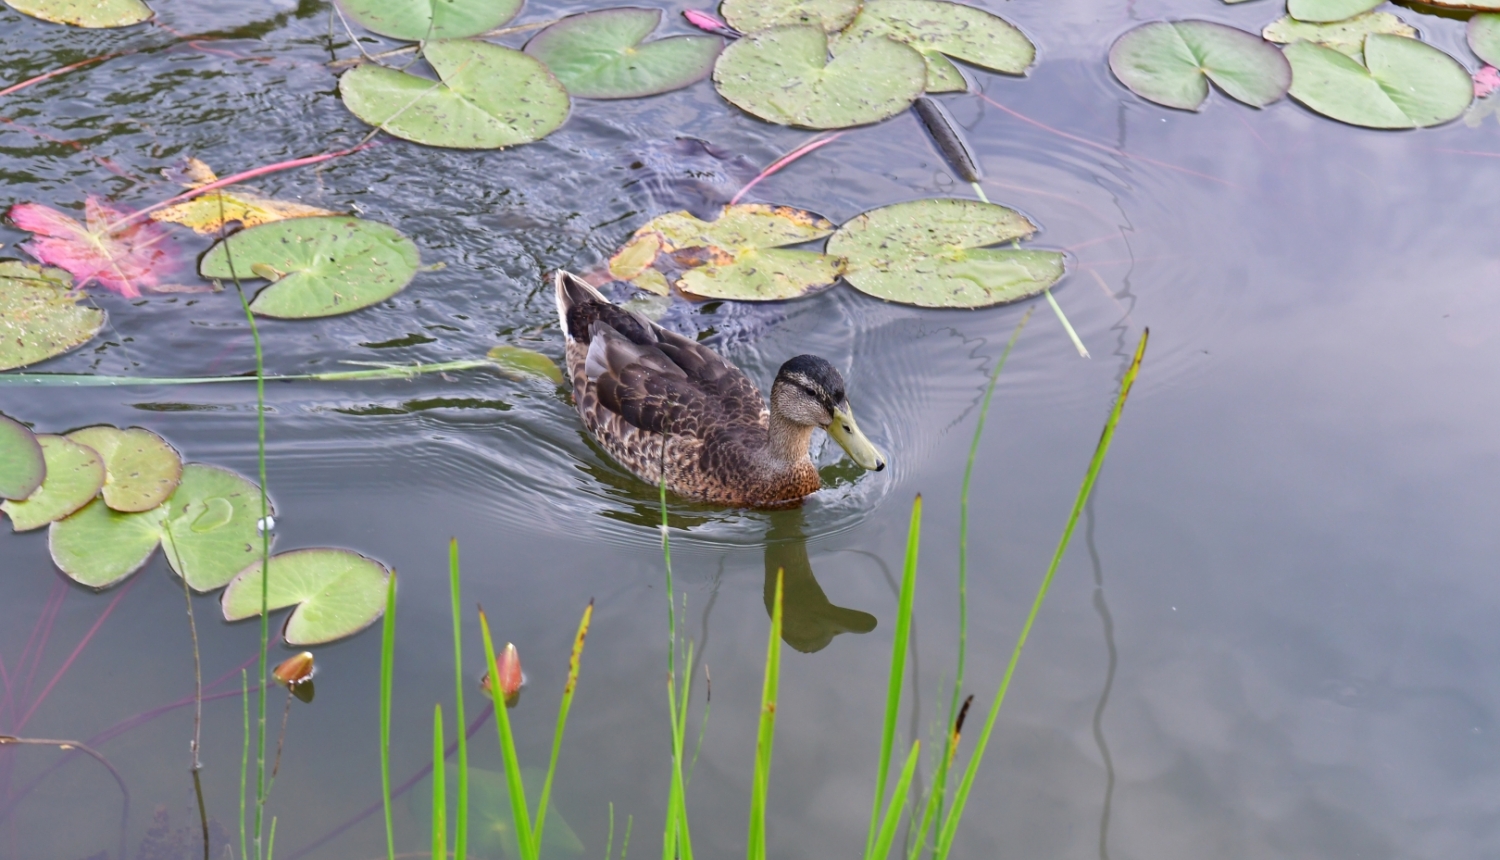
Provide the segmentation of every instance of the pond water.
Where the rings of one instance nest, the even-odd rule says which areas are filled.
[[[1055,292],[1094,357],[1081,360],[1041,300],[980,311],[931,311],[881,303],[844,286],[767,311],[720,308],[723,350],[764,386],[787,356],[815,351],[845,369],[859,422],[892,463],[878,475],[832,467],[833,485],[797,511],[769,514],[673,505],[673,554],[686,631],[713,676],[713,705],[688,797],[697,851],[713,858],[743,851],[766,629],[766,572],[782,565],[794,581],[769,813],[770,854],[815,859],[857,853],[867,823],[906,522],[916,493],[926,502],[913,655],[918,669],[901,734],[929,739],[939,731],[956,649],[958,488],[987,374],[1023,313],[1038,305],[1001,378],[974,477],[968,692],[987,710],[1142,327],[1152,345],[1100,482],[1022,660],[954,849],[960,857],[1470,857],[1500,853],[1500,651],[1495,479],[1500,462],[1500,257],[1488,204],[1500,198],[1500,129],[1493,120],[1400,134],[1345,127],[1285,100],[1257,112],[1215,94],[1200,115],[1145,104],[1113,80],[1103,59],[1116,36],[1143,20],[1203,16],[1254,31],[1283,12],[1272,0],[1225,7],[1216,0],[1019,0],[991,5],[1037,42],[1040,59],[1026,79],[977,74],[984,94],[944,98],[979,152],[990,198],[1027,212],[1043,229],[1032,244],[1070,252],[1070,270]],[[612,802],[618,828],[634,815],[631,854],[658,852],[668,784],[665,592],[654,489],[628,476],[585,438],[565,391],[472,371],[398,382],[270,384],[267,450],[279,548],[346,545],[401,572],[392,771],[399,782],[429,760],[432,704],[453,697],[445,545],[460,540],[466,593],[519,648],[530,682],[513,714],[523,765],[544,768],[574,625],[590,598],[596,608],[553,800],[584,856],[603,856]],[[809,137],[734,111],[705,83],[646,101],[578,102],[565,127],[541,142],[501,152],[438,151],[391,139],[347,159],[257,179],[260,191],[396,225],[445,266],[374,309],[317,322],[262,322],[269,373],[329,371],[345,360],[409,362],[478,357],[499,342],[562,354],[546,272],[596,266],[651,214],[703,203]],[[159,1],[159,21],[178,32],[228,37],[189,44],[156,27],[87,32],[0,12],[0,84],[124,47],[138,51],[0,99],[0,198],[72,207],[94,192],[137,206],[171,193],[157,172],[189,154],[226,173],[353,144],[368,131],[337,99],[326,3]],[[192,694],[193,656],[180,585],[159,556],[124,588],[98,595],[66,583],[50,562],[44,535],[0,533],[0,654],[12,668],[37,631],[50,630],[30,698],[66,669],[22,728],[5,712],[0,731],[83,741]],[[292,710],[272,802],[278,857],[378,858],[386,851],[378,815],[317,843],[377,799],[378,628],[318,651],[317,700]],[[102,422],[150,427],[194,460],[255,474],[254,386],[0,388],[0,411],[52,432]],[[161,376],[241,373],[254,367],[251,338],[234,293],[96,297],[111,319],[103,338],[41,370]],[[965,196],[911,114],[849,133],[757,186],[750,199],[806,207],[839,222],[876,205],[948,193]],[[0,752],[0,857],[72,859],[115,851],[121,794],[97,763],[33,746]],[[235,834],[241,733],[238,669],[256,653],[255,625],[222,623],[213,596],[194,599],[208,700],[202,726],[204,801],[217,826]],[[129,854],[152,827],[195,828],[188,706],[94,741],[130,788]],[[1433,44],[1471,64],[1460,19],[1397,8]],[[427,850],[422,808],[400,799],[395,823],[399,851]],[[545,20],[589,6],[530,0],[518,22]],[[488,724],[470,745],[475,766],[500,768]],[[470,624],[466,675],[480,674],[478,627]],[[680,135],[710,141],[727,163],[675,142]],[[1,256],[26,234],[0,227]]]

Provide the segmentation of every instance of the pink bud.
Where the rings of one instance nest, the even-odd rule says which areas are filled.
[[[731,38],[739,38],[742,34],[728,25],[725,21],[710,13],[699,10],[688,9],[682,13],[689,23],[702,30]]]
[[[315,672],[314,658],[311,652],[302,652],[278,664],[273,670],[273,677],[280,683],[289,687],[293,687],[311,679]]]
[[[525,680],[517,650],[513,643],[507,643],[502,653],[496,660],[496,673],[500,680],[500,689],[507,707],[514,707],[519,697],[520,690]],[[491,690],[490,673],[487,672],[481,680],[481,689],[488,694]]]
[[[1487,65],[1477,73],[1473,74],[1475,96],[1482,99],[1500,87],[1500,71],[1493,66]]]

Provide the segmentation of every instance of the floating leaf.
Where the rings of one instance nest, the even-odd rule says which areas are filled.
[[[0,499],[21,500],[31,495],[42,483],[46,474],[46,466],[42,447],[31,430],[18,422],[0,414]]]
[[[5,0],[7,5],[19,12],[45,21],[87,28],[115,28],[129,26],[150,20],[153,16],[152,10],[140,0]]]
[[[541,379],[561,386],[564,380],[562,374],[555,361],[549,357],[535,351],[513,346],[499,345],[489,350],[486,357],[500,367],[503,372],[513,377],[524,377]]]
[[[1417,40],[1373,33],[1365,38],[1365,66],[1337,51],[1309,42],[1295,42],[1283,51],[1294,69],[1291,96],[1318,113],[1350,124],[1375,128],[1409,128],[1436,125],[1458,117],[1471,103],[1474,83],[1464,68],[1446,54]]]
[[[92,448],[102,457],[106,472],[102,493],[105,503],[112,509],[123,512],[141,512],[157,507],[171,495],[178,485],[183,468],[180,456],[165,440],[150,431],[139,428],[124,430],[104,425],[83,428],[68,434],[69,439]]]
[[[1262,37],[1271,42],[1286,44],[1298,41],[1311,41],[1338,51],[1358,61],[1363,62],[1363,46],[1365,37],[1371,33],[1378,33],[1413,38],[1417,36],[1416,30],[1391,13],[1385,12],[1369,12],[1349,19],[1325,24],[1305,23],[1286,16],[1269,24],[1262,31]]]
[[[1056,252],[990,248],[985,246],[1027,238],[1037,229],[1025,216],[1002,206],[966,199],[932,198],[885,206],[865,213],[842,225],[829,241],[828,252],[846,258],[845,279],[861,291],[885,300],[927,307],[982,307],[1021,299],[1040,293],[1063,275],[1063,255]]]
[[[346,216],[284,220],[237,232],[211,248],[200,263],[200,272],[207,278],[274,278],[272,285],[257,293],[250,308],[260,315],[282,318],[311,318],[346,313],[383,301],[403,289],[417,272],[421,260],[415,244],[391,226]]]
[[[905,110],[922,91],[927,77],[922,56],[904,44],[881,38],[858,41],[829,61],[827,37],[819,27],[785,26],[754,33],[725,47],[716,64],[713,78],[721,95],[736,106],[769,122],[813,128],[842,128],[875,122]]]
[[[347,108],[363,121],[399,137],[419,143],[452,148],[491,149],[530,142],[542,138],[561,125],[569,113],[569,98],[566,90],[540,61],[522,52],[489,43],[461,39],[424,44],[423,55],[442,80],[435,81],[374,64],[361,65],[343,75],[338,86]]]
[[[1476,55],[1492,66],[1500,66],[1500,14],[1480,14],[1472,17],[1467,26],[1467,42]]]
[[[1493,11],[1500,10],[1500,0],[1424,0],[1424,5],[1434,6],[1442,8],[1478,11]]]
[[[836,57],[850,45],[884,37],[907,44],[921,52],[927,64],[927,92],[941,92],[967,89],[967,83],[946,57],[955,58],[992,71],[1022,76],[1035,59],[1035,46],[1021,31],[1000,17],[978,8],[939,0],[873,0],[865,4],[849,27],[831,41],[831,50]]]
[[[1382,4],[1383,0],[1288,0],[1287,11],[1291,17],[1300,21],[1322,23],[1340,21],[1362,14]]]
[[[384,608],[389,572],[380,563],[348,550],[317,548],[291,551],[273,556],[269,562],[268,611],[298,604],[285,623],[283,637],[288,644],[311,645],[339,639],[359,631],[381,616]],[[233,578],[220,598],[225,620],[234,621],[260,615],[263,567],[257,562],[246,567]]]
[[[1144,98],[1168,107],[1197,111],[1208,97],[1210,80],[1231,97],[1258,108],[1282,98],[1292,81],[1292,70],[1281,52],[1250,33],[1220,24],[1203,21],[1155,22],[1146,23],[1121,35],[1110,49],[1109,62],[1112,72],[1127,87]]]
[[[500,26],[518,13],[523,0],[338,0],[340,7],[353,19],[368,29],[379,34],[409,41],[424,41],[462,38],[477,35]]]
[[[658,27],[663,13],[658,9],[622,7],[569,16],[541,31],[525,45],[525,52],[541,60],[574,98],[615,99],[649,96],[686,87],[707,77],[724,42],[713,36],[679,36],[643,42]]]
[[[0,261],[0,370],[7,370],[36,363],[74,349],[92,339],[104,325],[105,315],[102,310],[80,304],[85,295],[71,289],[72,279],[64,270],[40,267],[15,261]]]
[[[42,450],[45,463],[45,478],[41,485],[23,500],[8,500],[0,503],[0,508],[10,517],[13,530],[17,532],[35,529],[70,515],[84,506],[98,493],[104,481],[105,472],[102,459],[93,449],[62,436],[45,434],[35,437]]]
[[[159,289],[163,274],[176,269],[177,261],[164,244],[167,238],[161,227],[146,219],[120,224],[128,213],[112,208],[90,195],[85,203],[85,225],[65,214],[42,204],[22,203],[11,206],[8,216],[13,226],[36,235],[20,247],[39,261],[70,272],[80,289],[95,281],[127,298],[139,297],[143,290]]]
[[[153,554],[161,538],[165,506],[140,513],[120,513],[109,508],[101,498],[96,498],[83,508],[65,519],[52,523],[49,532],[49,548],[54,562],[63,573],[83,585],[101,590],[120,582],[144,566]]]
[[[719,10],[731,25],[743,33],[751,33],[776,26],[799,25],[817,26],[831,33],[845,28],[856,16],[860,9],[860,0],[724,0]]]
[[[237,223],[246,228],[265,223],[292,218],[337,215],[330,211],[298,203],[267,198],[248,188],[230,186],[151,213],[149,217],[154,221],[178,223],[204,235],[218,235],[230,224]],[[218,177],[203,161],[190,158],[182,170],[190,180],[186,187],[193,188],[217,181]]]
[[[170,565],[196,591],[203,592],[222,587],[261,554],[262,540],[257,525],[261,516],[260,490],[256,484],[231,471],[201,464],[188,464],[183,470],[180,484],[166,504],[166,515],[162,543]]]
[[[662,270],[681,272],[674,282],[681,291],[693,297],[755,301],[791,299],[836,282],[842,268],[840,259],[814,251],[792,250],[781,247],[815,240],[833,233],[833,224],[805,210],[761,204],[741,204],[725,207],[716,221],[704,222],[684,210],[659,216],[643,226],[610,262],[611,274],[649,289],[667,280]],[[654,271],[656,278],[645,276]]]

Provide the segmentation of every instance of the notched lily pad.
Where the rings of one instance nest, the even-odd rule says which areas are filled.
[[[836,57],[850,44],[884,37],[907,44],[922,53],[927,67],[926,92],[966,90],[967,82],[947,58],[957,59],[992,71],[1022,76],[1035,59],[1035,46],[1018,28],[998,16],[974,7],[940,0],[873,0],[865,4],[849,27],[832,40],[830,47]]]
[[[523,52],[480,41],[458,39],[424,44],[423,56],[439,75],[439,82],[374,64],[360,65],[340,77],[339,90],[348,109],[363,121],[401,138],[428,145],[453,148],[492,149],[536,141],[559,127],[567,119],[570,103],[567,91],[539,60]]]
[[[140,427],[123,430],[110,426],[100,425],[83,428],[68,434],[69,439],[92,448],[102,456],[106,472],[102,493],[105,503],[112,509],[123,512],[142,512],[158,506],[170,496],[177,487],[183,471],[182,461],[177,451],[159,436]]]
[[[1314,111],[1349,124],[1374,128],[1412,128],[1438,125],[1460,116],[1473,99],[1473,82],[1466,70],[1449,55],[1415,39],[1376,33],[1365,37],[1364,65],[1338,51],[1309,42],[1295,42],[1283,51],[1295,71],[1290,96]]]
[[[161,539],[166,507],[160,507],[140,513],[120,513],[108,507],[101,498],[96,498],[79,511],[64,519],[54,522],[49,529],[49,550],[56,566],[74,581],[91,588],[102,589],[116,584],[142,568],[150,559]]]
[[[412,41],[451,39],[475,36],[498,27],[516,15],[521,8],[523,0],[338,0],[340,6],[352,19],[373,32],[394,38]]]
[[[927,71],[921,55],[906,45],[883,37],[857,41],[829,61],[827,36],[821,28],[809,26],[781,26],[754,33],[725,47],[715,66],[714,81],[722,97],[755,116],[774,123],[821,129],[850,127],[876,122],[905,110],[924,89]]]
[[[817,26],[831,33],[843,29],[854,19],[860,9],[860,0],[724,0],[718,9],[729,24],[741,32],[750,33],[777,26],[800,25]]]
[[[1385,0],[1287,0],[1287,10],[1289,15],[1299,21],[1318,23],[1325,23],[1345,20],[1373,9],[1381,4]]]
[[[726,206],[716,221],[704,222],[684,210],[659,216],[636,231],[632,238],[610,261],[611,275],[663,295],[669,278],[684,293],[690,297],[758,301],[796,298],[835,282],[843,268],[840,259],[813,251],[787,249],[782,247],[816,240],[832,233],[834,225],[816,214],[795,208],[757,204]]]
[[[26,15],[50,22],[88,28],[114,28],[130,26],[150,20],[154,16],[152,11],[142,0],[5,0],[6,5]]]
[[[866,212],[841,226],[828,242],[828,252],[846,259],[845,279],[861,291],[884,300],[926,307],[975,308],[1019,300],[1039,293],[1062,277],[1065,257],[1059,252],[993,248],[989,246],[1031,237],[1037,228],[1022,214],[998,205],[957,198],[932,198],[891,205]]]
[[[251,304],[252,311],[265,316],[281,318],[312,318],[347,313],[383,301],[403,289],[417,272],[421,261],[415,244],[391,226],[351,217],[339,216],[281,221],[237,232],[210,249],[200,264],[201,275],[208,278],[273,279],[272,285],[259,292]]]
[[[283,628],[283,639],[291,645],[311,645],[346,637],[366,627],[383,614],[389,573],[380,563],[348,550],[319,548],[292,551],[276,555],[269,560],[268,612],[297,604]],[[234,621],[260,615],[263,566],[258,562],[244,568],[229,584],[220,598],[225,620]]]
[[[45,463],[45,477],[41,485],[23,500],[7,500],[0,503],[0,508],[10,517],[13,531],[20,532],[39,528],[69,515],[83,507],[98,493],[104,482],[105,471],[102,458],[93,449],[62,436],[45,434],[35,437],[42,450]]]
[[[46,465],[42,447],[31,430],[23,425],[0,414],[0,500],[21,500],[31,495],[42,483],[46,474]]]
[[[1477,56],[1485,62],[1493,66],[1500,66],[1500,14],[1480,14],[1472,17],[1468,23],[1466,32],[1468,44]]]
[[[1284,44],[1300,41],[1310,41],[1333,49],[1363,63],[1363,46],[1366,35],[1380,33],[1411,38],[1417,38],[1417,31],[1393,14],[1386,12],[1368,12],[1349,19],[1323,24],[1298,21],[1288,16],[1266,25],[1261,34],[1267,41]]]
[[[183,470],[179,486],[167,502],[162,543],[170,565],[195,591],[206,592],[223,586],[252,561],[260,557],[262,539],[257,525],[261,516],[260,489],[256,484],[231,471],[201,464],[188,464]]]
[[[16,261],[0,261],[0,371],[30,365],[67,352],[88,342],[102,329],[105,319],[104,311],[80,303],[86,296],[72,289],[72,277],[62,269],[45,268]]]
[[[1232,98],[1258,108],[1282,98],[1292,83],[1292,70],[1282,52],[1250,33],[1216,23],[1204,21],[1158,21],[1144,24],[1121,35],[1110,49],[1109,62],[1112,72],[1124,85],[1145,99],[1173,108],[1197,111],[1208,97],[1210,80]]]
[[[613,99],[644,97],[683,88],[707,77],[724,42],[716,36],[677,36],[645,42],[660,23],[662,10],[622,7],[569,16],[544,29],[529,41],[524,51],[542,61],[574,98]]]

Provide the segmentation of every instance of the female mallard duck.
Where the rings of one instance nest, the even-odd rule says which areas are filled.
[[[586,428],[608,454],[644,480],[656,485],[665,474],[665,485],[678,495],[711,503],[734,506],[771,507],[793,503],[820,488],[820,476],[808,453],[813,430],[822,427],[864,469],[882,470],[884,459],[858,428],[847,403],[842,376],[827,360],[811,355],[796,356],[782,365],[772,386],[769,410],[755,384],[739,369],[712,350],[607,301],[595,288],[568,272],[558,272],[555,283],[558,312],[566,340],[566,362],[576,406]]]

